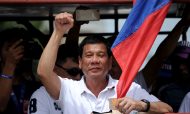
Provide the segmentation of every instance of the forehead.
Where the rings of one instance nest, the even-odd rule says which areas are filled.
[[[90,52],[107,52],[107,48],[106,48],[105,44],[101,43],[97,43],[95,44],[86,44],[83,49],[84,54],[85,53]]]

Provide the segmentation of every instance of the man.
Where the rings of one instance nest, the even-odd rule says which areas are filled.
[[[80,80],[81,78],[80,73],[81,75],[81,70],[79,69],[78,60],[76,56],[69,52],[69,49],[66,48],[64,44],[62,44],[59,49],[58,52],[57,57],[56,64],[54,68],[54,71],[57,75],[63,77],[61,78],[66,78],[76,80]],[[61,110],[54,100],[54,99],[51,98],[44,87],[42,85],[42,87],[35,91],[32,95],[30,99],[30,103],[28,109],[28,114],[62,114],[62,112]]]
[[[180,105],[183,100],[183,99],[185,96],[190,90],[190,82],[189,84],[190,76],[190,42],[186,41],[181,41],[176,48],[170,57],[171,63],[172,65],[171,74],[172,72],[171,81],[166,84],[162,86],[161,87],[158,92],[158,95],[160,99],[166,102],[172,106],[174,111],[174,112],[178,112]]]
[[[73,18],[71,14],[65,13],[60,13],[55,18],[55,28],[53,33],[48,43],[43,52],[39,62],[38,69],[38,73],[43,84],[50,95],[55,99],[56,99],[58,104],[61,108],[65,114],[89,114],[93,111],[100,112],[107,112],[110,110],[109,107],[108,99],[116,97],[116,86],[118,81],[113,79],[108,75],[108,71],[111,69],[112,63],[111,53],[108,47],[104,38],[98,36],[96,37],[88,37],[81,43],[80,48],[79,66],[82,70],[84,74],[83,78],[79,81],[75,81],[66,79],[59,78],[53,71],[56,59],[57,52],[63,35],[67,31],[73,26]],[[119,101],[117,107],[120,112],[127,114],[134,110],[139,111],[157,112],[160,113],[172,112],[172,108],[168,105],[160,101],[154,96],[150,95],[137,84],[133,83],[130,88],[125,98],[122,98],[117,101]]]
[[[78,54],[71,52],[70,51],[68,47],[64,44],[62,44],[59,48],[57,56],[56,63],[54,70],[54,73],[55,71],[57,75],[63,77],[61,78],[66,78],[75,80],[79,80],[81,79],[81,75],[79,74],[82,74],[81,70],[79,68],[78,58]]]

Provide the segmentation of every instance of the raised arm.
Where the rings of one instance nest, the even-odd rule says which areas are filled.
[[[58,77],[57,76],[53,71],[55,64],[55,63],[57,56],[57,52],[62,38],[65,32],[72,28],[73,24],[73,18],[71,14],[67,13],[61,13],[57,15],[56,14],[55,21],[55,28],[48,43],[45,48],[43,52],[39,61],[37,72],[38,72],[40,79],[48,92],[54,99],[58,99],[61,86],[61,83]]]

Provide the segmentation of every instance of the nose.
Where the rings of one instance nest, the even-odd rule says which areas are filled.
[[[94,55],[91,61],[91,63],[97,64],[100,63],[100,58],[98,56]]]

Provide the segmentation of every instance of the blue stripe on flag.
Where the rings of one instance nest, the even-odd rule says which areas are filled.
[[[136,2],[130,14],[124,24],[116,39],[113,44],[112,47],[113,48],[121,42],[127,38],[137,30],[142,24],[147,17],[149,15],[155,11],[160,9],[164,6],[170,2],[170,0],[136,0]],[[152,5],[153,4],[155,5]]]

